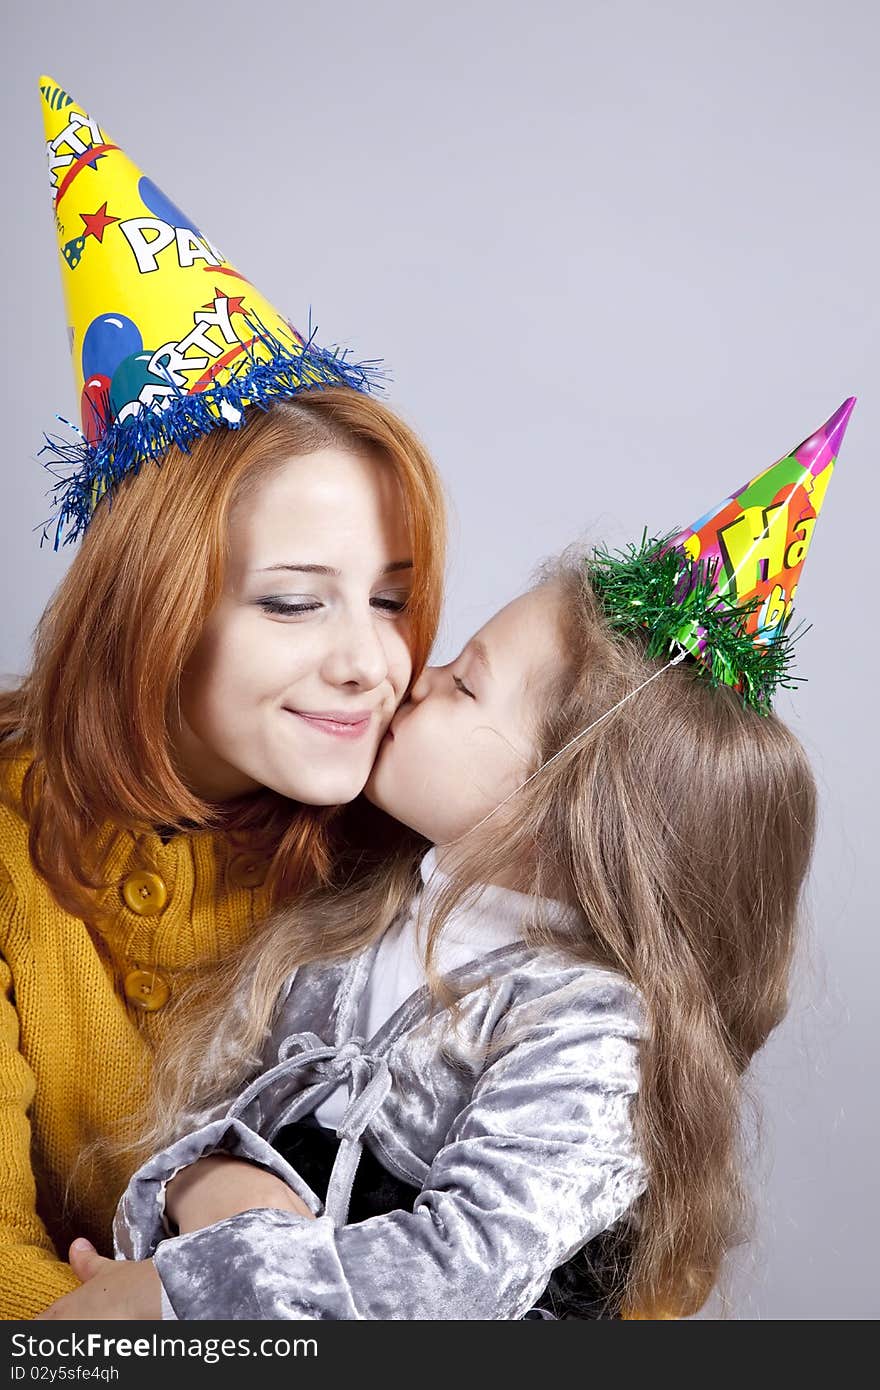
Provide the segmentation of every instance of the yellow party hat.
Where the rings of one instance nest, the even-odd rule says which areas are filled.
[[[74,374],[81,403],[81,425],[74,443],[47,437],[48,465],[57,476],[54,544],[75,539],[85,529],[101,496],[146,460],[158,461],[173,444],[186,449],[201,435],[221,425],[236,428],[245,423],[244,407],[252,405],[267,409],[273,400],[331,385],[371,391],[384,375],[376,363],[349,363],[346,350],[317,348],[310,333],[304,337],[223,255],[216,245],[134,164],[97,123],[52,78],[40,78],[54,219],[57,229]]]

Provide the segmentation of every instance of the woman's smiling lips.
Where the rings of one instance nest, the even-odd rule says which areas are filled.
[[[334,736],[349,739],[356,739],[365,734],[372,722],[373,711],[343,711],[333,710],[320,712],[288,709],[286,710],[315,729]]]

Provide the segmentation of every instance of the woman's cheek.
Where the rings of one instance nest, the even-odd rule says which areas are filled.
[[[397,701],[394,708],[389,708],[382,713],[377,722],[376,731],[376,753],[378,754],[379,746],[387,731],[396,710]]]
[[[301,624],[268,621],[264,615],[259,615],[257,624],[242,624],[224,644],[223,666],[230,680],[234,681],[255,699],[280,699],[293,691],[298,681],[310,674],[320,665],[320,651],[315,632],[310,632]]]

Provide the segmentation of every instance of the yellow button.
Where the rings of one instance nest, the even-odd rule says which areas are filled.
[[[256,856],[248,854],[239,854],[232,858],[229,865],[228,873],[229,881],[236,887],[251,889],[261,886],[265,881],[268,871],[268,862]]]
[[[136,914],[146,916],[158,914],[162,911],[167,901],[167,889],[163,881],[157,874],[144,870],[132,873],[123,883],[122,890],[124,900],[129,909]]]
[[[128,973],[124,982],[124,989],[127,999],[142,1010],[150,1012],[162,1009],[170,995],[170,987],[166,979],[157,971],[137,968]]]

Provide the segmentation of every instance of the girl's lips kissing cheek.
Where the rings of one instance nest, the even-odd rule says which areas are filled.
[[[372,711],[307,711],[284,708],[286,711],[317,731],[336,737],[351,740],[355,740],[363,736],[372,724]]]

